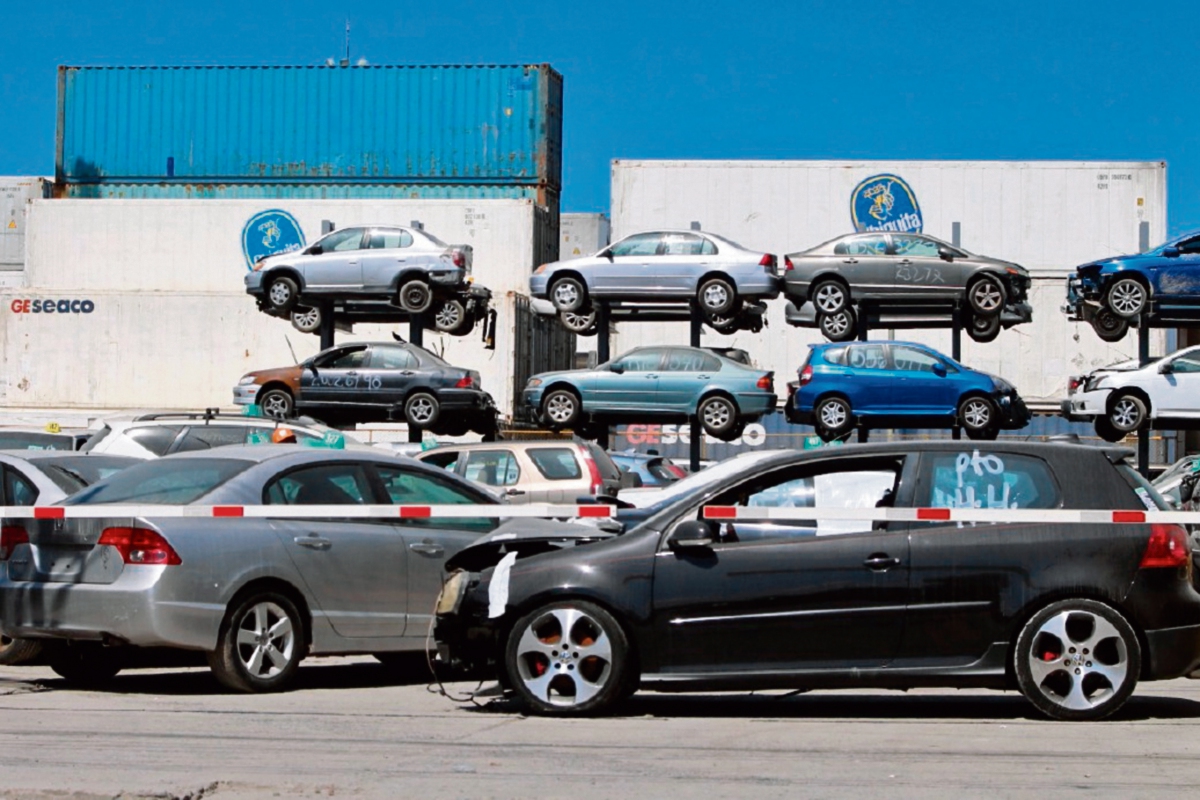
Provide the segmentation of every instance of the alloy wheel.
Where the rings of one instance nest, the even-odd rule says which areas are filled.
[[[845,290],[836,283],[829,281],[820,285],[815,292],[813,300],[818,311],[827,314],[835,314],[845,308],[846,304]]]
[[[462,322],[465,314],[465,310],[460,302],[456,301],[443,302],[435,314],[435,325],[438,330],[443,331],[448,331],[458,327]]]
[[[1060,708],[1070,711],[1090,711],[1110,699],[1126,682],[1130,669],[1130,658],[1124,637],[1112,623],[1097,614],[1083,610],[1065,610],[1043,621],[1037,630],[1027,657],[1027,665],[1032,683],[1044,698]]]
[[[1109,293],[1108,299],[1109,305],[1114,312],[1122,317],[1134,317],[1141,313],[1145,305],[1146,299],[1146,292],[1144,287],[1134,279],[1125,279],[1115,283]]]
[[[1111,421],[1117,429],[1127,431],[1135,429],[1140,423],[1142,414],[1141,404],[1133,398],[1127,396],[1119,399],[1114,403],[1110,416]]]
[[[267,679],[274,678],[285,670],[291,662],[296,644],[296,633],[287,614],[281,606],[269,601],[263,601],[253,606],[242,618],[238,626],[236,643],[238,657],[247,673],[253,677]]]
[[[978,399],[974,399],[969,401],[963,406],[962,417],[963,421],[966,426],[976,429],[982,429],[987,427],[991,422],[992,414],[990,404],[984,400]]]
[[[545,411],[547,417],[553,422],[559,424],[565,424],[574,418],[576,411],[576,405],[573,397],[564,392],[553,394],[547,401]]]
[[[972,304],[979,311],[985,313],[995,313],[999,311],[1003,303],[1004,296],[1000,287],[992,279],[981,279],[972,288]]]
[[[276,280],[271,286],[269,290],[269,296],[271,304],[276,307],[281,308],[287,305],[290,301],[292,297],[292,292],[290,287],[283,281]]]
[[[730,299],[727,287],[718,282],[710,282],[704,289],[702,297],[703,305],[707,308],[712,309],[725,308],[729,303]]]
[[[831,401],[822,405],[819,417],[821,425],[827,429],[832,431],[836,431],[840,430],[846,426],[849,420],[849,410],[844,403],[837,401]]]
[[[602,624],[583,610],[568,607],[550,609],[532,621],[522,633],[516,649],[516,661],[519,680],[532,696],[545,703],[556,706],[574,706],[589,702],[608,687],[614,668],[612,643]]]
[[[433,402],[428,398],[424,396],[420,396],[411,400],[407,408],[407,412],[412,422],[419,425],[429,423],[435,415],[435,407]]]

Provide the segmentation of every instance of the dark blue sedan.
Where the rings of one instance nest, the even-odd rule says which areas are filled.
[[[797,381],[790,383],[785,415],[792,423],[813,425],[823,440],[830,441],[846,435],[857,425],[868,427],[945,427],[961,425],[971,439],[995,439],[1000,429],[1019,429],[1029,422],[1029,411],[1013,386],[1001,378],[972,370],[924,345],[906,342],[872,341],[846,344],[813,345]]]
[[[1200,315],[1200,232],[1192,232],[1143,253],[1103,259],[1080,266],[1069,277],[1065,310],[1072,319],[1090,322],[1097,333],[1105,341],[1118,341],[1125,335],[1131,322],[1154,306],[1160,311],[1187,310]]]

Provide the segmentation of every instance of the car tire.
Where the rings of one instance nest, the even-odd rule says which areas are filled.
[[[556,279],[549,287],[548,295],[555,308],[560,312],[577,312],[584,308],[587,303],[587,291],[581,280],[568,276]]]
[[[580,398],[572,391],[568,389],[556,389],[546,394],[542,402],[541,412],[543,419],[551,428],[556,430],[575,426],[579,419],[582,411]]]
[[[504,669],[512,688],[527,707],[538,715],[581,716],[604,711],[628,695],[637,678],[628,640],[623,629],[611,614],[596,604],[581,600],[565,600],[546,605],[520,618],[510,631],[505,649]]]
[[[716,332],[722,335],[731,335],[742,329],[737,315],[727,315],[711,315],[705,317],[705,321]]]
[[[65,642],[51,648],[48,653],[48,662],[51,669],[68,682],[82,686],[100,686],[110,681],[121,671],[125,662],[124,655],[119,649],[106,647],[96,642]]]
[[[1149,292],[1145,285],[1137,279],[1132,277],[1121,277],[1113,282],[1106,293],[1104,306],[1118,316],[1126,320],[1138,318],[1146,309],[1149,299]]]
[[[1129,393],[1121,393],[1111,398],[1108,404],[1107,418],[1112,427],[1117,431],[1126,434],[1134,432],[1145,425],[1148,415],[1148,409],[1145,401],[1139,396]]]
[[[1100,307],[1092,319],[1091,324],[1096,335],[1105,342],[1118,342],[1126,336],[1130,328],[1129,321],[1119,316],[1106,307]]]
[[[588,336],[594,335],[598,332],[596,310],[592,308],[586,310],[582,309],[575,311],[560,311],[558,316],[561,326],[566,330],[577,335]]]
[[[986,343],[993,341],[998,337],[1002,327],[999,316],[982,316],[971,314],[968,322],[967,333],[975,342]]]
[[[995,403],[988,398],[977,395],[971,395],[960,400],[957,411],[958,422],[967,434],[968,438],[976,440],[993,440],[997,437],[999,428],[998,421],[998,413]]]
[[[705,313],[711,316],[728,315],[737,308],[737,296],[735,288],[731,282],[723,278],[710,278],[702,283],[697,292],[697,300],[700,307]]]
[[[262,591],[247,595],[233,605],[222,626],[216,650],[207,654],[209,666],[218,682],[232,690],[248,693],[262,693],[278,691],[290,683],[306,653],[306,639],[303,620],[296,606],[288,596],[276,591]]]
[[[458,298],[449,298],[442,301],[434,313],[434,329],[440,332],[450,333],[460,329],[467,317],[467,312],[464,304]]]
[[[850,404],[844,397],[826,397],[818,402],[814,409],[815,427],[820,438],[826,442],[841,438],[853,429],[855,422]]]
[[[299,299],[299,288],[297,283],[293,278],[286,276],[281,276],[276,278],[267,286],[265,294],[267,304],[271,310],[279,314],[288,314],[297,306]]]
[[[834,315],[846,309],[850,301],[849,292],[845,285],[836,280],[827,279],[820,281],[813,286],[811,293],[811,299],[818,314]]]
[[[818,314],[817,319],[818,330],[829,340],[835,342],[853,341],[857,334],[857,325],[853,310],[848,308],[833,315]]]
[[[304,333],[318,333],[322,322],[322,314],[321,310],[318,306],[306,307],[300,306],[293,310],[290,315],[290,320],[293,327],[298,331]]]
[[[1019,690],[1041,712],[1052,719],[1072,721],[1098,720],[1111,715],[1124,704],[1135,688],[1141,670],[1141,653],[1137,636],[1129,622],[1114,608],[1095,600],[1074,599],[1055,602],[1033,615],[1020,632],[1014,650],[1014,670]]]
[[[397,295],[398,305],[406,312],[410,314],[421,314],[428,310],[432,305],[434,299],[432,290],[427,283],[418,279],[408,281],[400,287]]]
[[[440,405],[436,397],[430,392],[419,391],[412,394],[406,399],[404,406],[404,413],[405,419],[409,426],[421,429],[427,429],[433,427],[437,422],[440,416]]]
[[[728,397],[721,395],[713,395],[702,400],[697,409],[697,415],[705,432],[719,439],[726,437],[737,427],[738,419],[738,409],[735,401]]]
[[[256,401],[264,416],[273,419],[287,419],[294,416],[294,399],[290,392],[281,388],[273,388],[262,394]]]
[[[996,316],[1000,314],[1006,302],[1006,291],[999,279],[992,275],[984,274],[979,276],[967,286],[967,301],[973,313],[978,316]]]
[[[0,665],[11,666],[23,664],[33,660],[43,652],[43,643],[35,639],[14,638],[6,636],[0,636]]]
[[[1096,416],[1094,419],[1094,427],[1098,436],[1105,441],[1112,443],[1121,442],[1127,435],[1127,433],[1117,430],[1109,420],[1107,416]]]

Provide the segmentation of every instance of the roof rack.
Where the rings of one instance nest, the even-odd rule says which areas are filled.
[[[262,416],[256,417],[243,414],[222,412],[217,408],[207,408],[202,412],[155,412],[134,417],[134,421],[177,420],[204,420],[206,423],[213,420],[228,420],[259,421],[271,423],[277,426],[283,424],[324,425],[320,421],[308,416],[302,416],[280,419]]]

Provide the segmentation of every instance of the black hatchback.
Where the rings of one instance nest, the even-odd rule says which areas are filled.
[[[1193,585],[1189,537],[1180,525],[1144,523],[1142,513],[1125,514],[1127,524],[1029,521],[978,524],[950,521],[943,511],[917,516],[877,508],[1085,509],[1142,512],[1166,509],[1159,495],[1125,462],[1129,451],[1068,444],[933,442],[927,440],[781,454],[673,503],[621,536],[552,552],[505,542],[512,550],[494,569],[451,574],[440,598],[436,635],[444,660],[476,670],[491,670],[536,713],[581,714],[600,712],[640,688],[662,691],[847,688],[976,687],[1020,690],[1039,710],[1054,718],[1080,720],[1106,717],[1126,702],[1138,681],[1188,676],[1200,667],[1200,596]],[[817,519],[763,518],[762,511],[810,507]],[[893,516],[889,522],[823,513],[828,509],[871,509],[865,517]],[[728,521],[705,519],[705,506],[735,507]],[[740,509],[760,519],[738,519]]]

